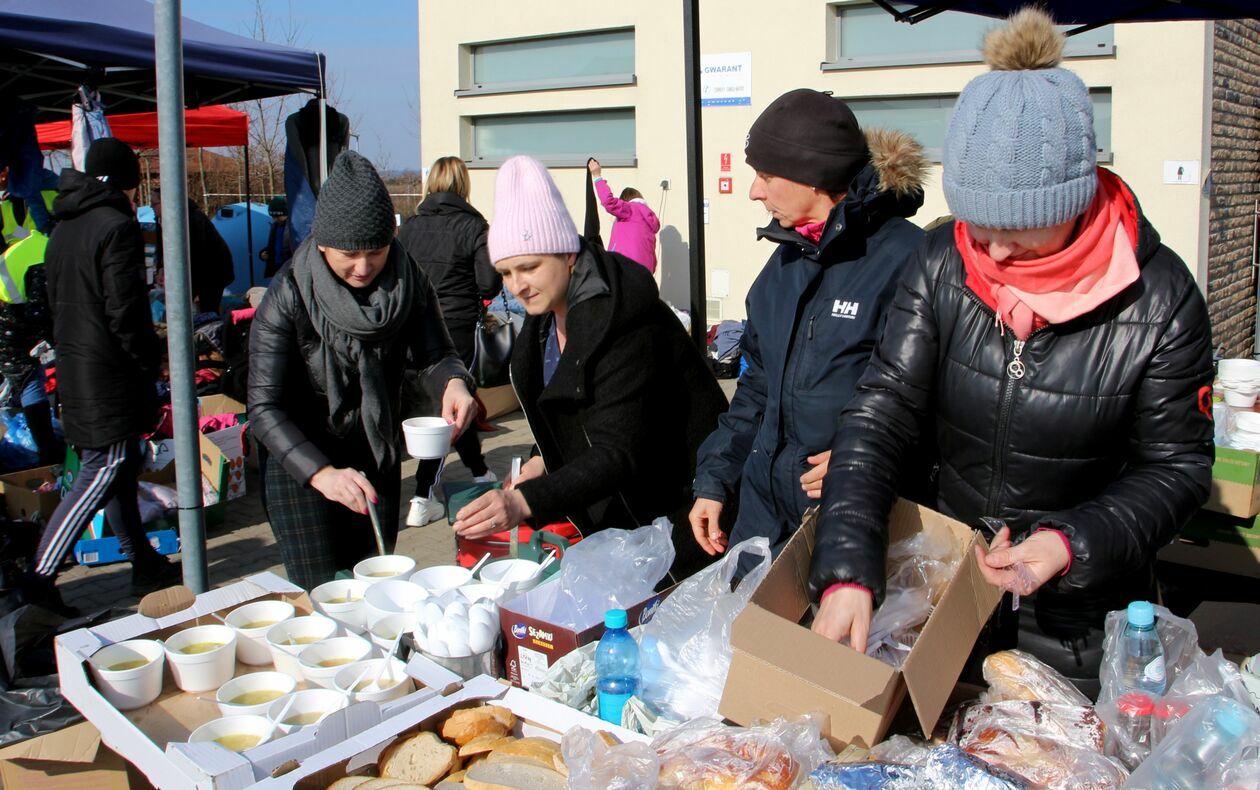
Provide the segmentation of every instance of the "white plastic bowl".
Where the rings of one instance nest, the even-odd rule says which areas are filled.
[[[277,731],[284,734],[316,724],[329,714],[347,706],[349,701],[346,695],[336,690],[318,688],[298,691],[291,696],[293,701],[284,719],[278,723]],[[268,718],[275,720],[284,709],[289,700],[281,699],[274,702],[268,713]],[[297,717],[310,714],[317,714],[309,723],[297,724],[285,724]]]
[[[275,699],[283,699],[296,690],[297,680],[283,672],[265,671],[242,675],[231,680],[221,686],[216,694],[216,701],[223,716],[252,715],[265,716]],[[274,699],[254,704],[237,704],[232,701],[245,693],[271,691],[279,692],[279,696]]]
[[[1260,382],[1260,360],[1244,358],[1236,358],[1234,359],[1223,359],[1218,362],[1217,373],[1223,383],[1236,382]]]
[[[165,653],[162,643],[155,640],[138,639],[121,642],[101,648],[89,658],[89,665],[97,686],[106,699],[118,710],[131,710],[151,704],[162,692]],[[138,660],[146,660],[145,665],[130,669],[113,670],[109,667]]]
[[[246,665],[259,666],[271,664],[273,659],[266,640],[266,635],[270,628],[279,623],[293,618],[295,614],[295,607],[286,601],[268,600],[246,604],[232,611],[225,619],[226,624],[236,630],[238,636],[236,648],[238,661]],[[251,628],[245,627],[256,623],[263,623]]]
[[[371,583],[357,579],[344,579],[325,583],[312,590],[311,598],[319,612],[339,622],[349,631],[355,633],[363,633],[367,627],[365,606],[362,599]],[[345,602],[332,603],[332,599],[352,599]]]
[[[308,646],[336,636],[340,629],[337,622],[321,615],[309,615],[282,622],[269,629],[266,636],[275,669],[299,680],[305,679],[300,663],[297,658],[298,654]]]
[[[1228,406],[1236,408],[1250,408],[1255,406],[1257,397],[1260,393],[1257,389],[1239,390],[1228,387],[1224,389],[1224,401]]]
[[[305,678],[307,682],[324,688],[332,688],[335,676],[343,666],[365,660],[370,657],[374,650],[372,643],[357,636],[346,636],[329,639],[309,646],[299,654],[298,658]],[[321,666],[325,661],[337,661],[334,666]]]
[[[505,594],[517,595],[532,589],[541,582],[541,564],[532,561],[521,559],[503,559],[490,562],[480,570],[479,576],[482,582],[498,585],[506,577],[508,581],[501,585],[505,590]]]
[[[369,633],[372,643],[384,653],[392,648],[399,632],[413,630],[415,624],[413,615],[394,614],[383,617],[375,622]]]
[[[382,618],[392,614],[411,615],[416,604],[430,597],[428,592],[418,584],[400,579],[393,579],[373,585],[365,592],[364,601],[369,628]]]
[[[460,595],[471,604],[483,600],[496,604],[506,596],[508,590],[497,585],[486,583],[476,583],[465,585],[459,588]]]
[[[402,697],[414,690],[414,684],[411,678],[406,674],[404,662],[395,658],[390,660],[390,668],[385,670],[379,685],[369,685],[364,691],[351,693],[352,701],[357,702],[365,701],[382,702]],[[334,678],[334,688],[343,692],[349,691],[351,685],[366,671],[365,682],[370,682],[379,670],[384,659],[371,659],[342,667]]]
[[[417,459],[442,459],[449,453],[453,426],[441,417],[418,417],[404,420],[402,424],[405,441],[408,454]]]
[[[367,582],[370,586],[389,580],[404,580],[414,572],[416,564],[414,559],[401,555],[382,555],[362,560],[354,566],[353,573],[355,579]]]
[[[422,587],[432,596],[439,596],[449,591],[460,587],[470,582],[472,578],[471,570],[457,565],[438,565],[420,569],[410,576],[410,581]]]
[[[207,723],[195,729],[189,737],[189,742],[214,742],[218,738],[230,735],[257,735],[260,739],[255,746],[259,745],[263,742],[261,738],[265,737],[272,730],[270,721],[266,716],[252,715],[241,715],[221,718]]]
[[[231,679],[235,672],[237,635],[234,629],[224,625],[214,624],[197,626],[178,632],[165,641],[165,653],[176,685],[183,691],[194,692],[214,690]],[[200,643],[216,643],[217,647],[202,653],[183,653],[184,648]]]

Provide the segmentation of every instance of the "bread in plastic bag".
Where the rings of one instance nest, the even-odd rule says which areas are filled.
[[[1175,616],[1164,606],[1154,605],[1156,617],[1156,632],[1164,649],[1165,665],[1170,688],[1179,674],[1190,665],[1201,651],[1198,644],[1197,630],[1191,621]],[[1101,687],[1098,702],[1105,703],[1117,698],[1130,690],[1123,688],[1121,680],[1123,659],[1121,643],[1127,623],[1127,612],[1123,610],[1108,612],[1105,622],[1104,653],[1100,671]]]
[[[828,763],[821,766],[809,776],[810,781],[816,790],[921,790],[925,788],[957,790],[1027,790],[1029,784],[1018,776],[966,753],[952,745],[946,744],[932,748],[921,766],[883,762],[847,763]]]
[[[561,741],[561,752],[568,771],[568,789],[573,790],[642,790],[656,787],[661,765],[656,753],[647,743],[634,742],[609,745],[597,733],[575,726],[565,733]]]
[[[730,639],[732,625],[768,572],[772,562],[768,538],[757,536],[729,548],[721,560],[680,583],[661,604],[649,622],[644,624],[640,646],[640,698],[658,714],[680,721],[716,715],[727,677],[732,653]],[[732,591],[731,583],[743,554],[759,556],[759,560]]]
[[[990,654],[983,662],[982,673],[990,689],[982,696],[982,701],[993,702],[1009,700],[1036,700],[1073,705],[1088,706],[1092,702],[1059,672],[1028,653],[1017,650],[1006,650]]]
[[[743,788],[747,790],[785,790],[799,786],[814,768],[836,756],[821,734],[822,720],[818,715],[808,715],[795,720],[780,719],[751,727],[729,727],[714,718],[693,720],[654,739],[652,745],[660,759],[659,787],[663,790],[699,790],[703,788]]]
[[[873,615],[868,634],[866,654],[894,667],[903,665],[934,606],[943,594],[961,558],[960,546],[950,533],[943,531],[933,532],[925,531],[891,544],[887,556],[887,582],[885,601]]]

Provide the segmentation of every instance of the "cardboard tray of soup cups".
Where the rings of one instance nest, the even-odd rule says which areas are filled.
[[[158,788],[204,788],[208,790],[230,790],[251,786],[281,766],[310,758],[331,743],[338,743],[445,691],[458,689],[459,679],[447,671],[422,662],[408,671],[419,690],[388,702],[357,702],[316,724],[293,731],[241,753],[232,752],[215,743],[187,743],[194,729],[223,715],[214,701],[215,691],[183,692],[174,684],[169,667],[164,668],[162,691],[155,701],[138,709],[122,711],[109,702],[97,685],[89,668],[89,658],[109,645],[133,639],[164,639],[193,626],[217,624],[214,614],[225,616],[240,605],[259,600],[282,600],[294,605],[296,616],[310,615],[314,607],[305,592],[272,573],[262,573],[198,596],[191,607],[154,618],[136,614],[87,629],[81,629],[56,637],[55,648],[62,693],[100,732],[104,743],[134,765]],[[236,663],[235,677],[272,668]],[[313,687],[303,680],[298,689]]]

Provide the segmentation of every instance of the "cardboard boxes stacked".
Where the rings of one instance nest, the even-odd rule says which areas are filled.
[[[1212,487],[1207,504],[1183,529],[1179,540],[1161,550],[1158,558],[1170,562],[1244,576],[1260,578],[1260,525],[1256,522],[1260,509],[1260,453],[1218,446],[1212,472]]]

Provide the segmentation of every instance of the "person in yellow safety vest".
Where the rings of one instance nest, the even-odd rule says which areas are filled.
[[[28,210],[24,200],[9,193],[8,188],[9,167],[0,169],[0,221],[2,225],[3,245],[8,246],[27,237],[33,231],[39,230],[46,233],[51,231],[51,227],[40,228],[37,218]],[[47,213],[51,217],[53,201],[57,194],[56,190],[51,189],[40,191]]]
[[[30,352],[42,342],[52,343],[52,318],[48,303],[44,263],[49,237],[38,231],[31,231],[30,235],[11,245],[0,254],[0,372],[9,383],[10,390],[19,402],[36,446],[41,466],[55,463],[63,457],[65,447],[57,440],[52,427],[52,413],[45,387],[45,377],[40,359]]]

